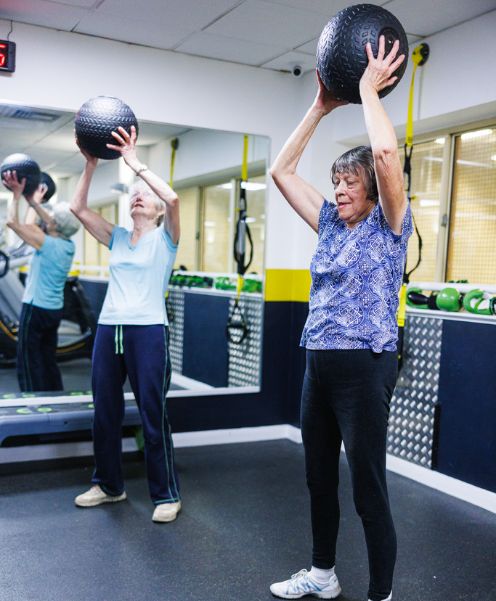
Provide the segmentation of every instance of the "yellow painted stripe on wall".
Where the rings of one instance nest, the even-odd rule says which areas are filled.
[[[309,270],[305,269],[299,269],[295,270],[289,269],[267,269],[265,273],[265,302],[283,301],[308,302],[310,293],[311,279]]]

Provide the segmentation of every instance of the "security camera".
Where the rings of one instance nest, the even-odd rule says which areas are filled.
[[[297,78],[298,77],[299,77],[302,75],[303,71],[302,67],[299,65],[294,65],[291,70],[293,76]]]

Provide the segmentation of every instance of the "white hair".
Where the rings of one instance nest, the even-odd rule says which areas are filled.
[[[59,202],[51,206],[52,210],[53,218],[56,224],[56,230],[63,238],[68,239],[74,235],[79,229],[81,224],[71,211],[69,203],[65,202]]]
[[[133,197],[143,194],[149,196],[153,198],[158,209],[162,209],[164,205],[163,201],[160,198],[151,188],[147,183],[142,180],[139,180],[132,185],[129,190],[129,200],[131,204]]]

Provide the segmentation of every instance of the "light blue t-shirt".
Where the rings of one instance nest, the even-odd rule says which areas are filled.
[[[44,241],[40,249],[35,251],[30,263],[30,267],[22,302],[45,309],[54,310],[63,308],[64,302],[64,288],[68,273],[71,267],[75,251],[75,246],[72,240],[68,240],[58,237],[46,235]]]
[[[397,327],[396,314],[399,300],[398,295],[402,280],[408,240],[413,230],[411,210],[409,204],[403,221],[401,235],[395,234],[388,225],[381,206],[377,204],[366,218],[350,230],[339,216],[337,206],[324,200],[319,219],[318,244],[310,268],[312,279],[309,313],[300,344],[308,349],[370,349],[375,352],[397,351]]]
[[[132,232],[117,226],[113,230],[109,246],[110,252],[109,270],[110,274],[108,288],[98,322],[104,325],[145,325],[168,324],[165,308],[165,294],[177,251],[177,247],[162,225],[146,233],[140,238],[134,247],[131,243]]]

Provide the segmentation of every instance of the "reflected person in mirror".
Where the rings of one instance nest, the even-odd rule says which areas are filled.
[[[93,432],[95,463],[91,489],[75,498],[77,507],[90,507],[126,499],[121,462],[121,443],[124,409],[123,384],[128,376],[140,412],[143,428],[146,465],[150,495],[155,507],[152,519],[157,522],[173,522],[181,508],[180,494],[166,400],[171,378],[168,323],[165,307],[165,293],[176,255],[180,231],[178,195],[166,183],[138,159],[136,151],[136,131],[133,126],[130,134],[121,126],[113,135],[116,144],[106,146],[119,152],[126,164],[141,180],[130,189],[130,215],[134,224],[131,231],[110,223],[88,207],[88,192],[98,161],[81,148],[87,163],[77,186],[71,208],[87,231],[110,250],[109,282],[96,332],[92,362],[92,387],[95,409]]]
[[[75,245],[70,238],[78,231],[80,224],[71,213],[68,203],[57,203],[51,211],[41,206],[47,187],[42,183],[27,201],[30,207],[26,215],[25,224],[19,221],[19,202],[25,188],[25,178],[19,182],[15,171],[8,171],[4,173],[4,183],[13,191],[13,199],[7,224],[22,240],[35,249],[30,265],[25,291],[22,300],[22,308],[19,326],[17,352],[17,373],[20,390],[24,392],[55,391],[63,390],[62,378],[56,359],[58,337],[57,333],[63,314],[65,284],[75,253]],[[37,214],[39,224],[33,223]]]
[[[301,400],[301,427],[304,446],[307,482],[310,494],[313,542],[312,569],[299,571],[289,580],[272,584],[271,591],[275,596],[296,599],[308,594],[327,599],[338,597],[342,591],[335,572],[336,543],[340,516],[338,493],[340,449],[343,442],[351,474],[354,503],[364,529],[369,561],[369,601],[392,600],[392,584],[396,555],[396,535],[390,509],[386,478],[386,442],[389,406],[397,378],[397,330],[396,313],[409,236],[412,232],[412,217],[403,188],[403,175],[395,132],[379,98],[379,91],[395,82],[394,72],[404,60],[404,55],[397,56],[399,45],[397,41],[386,57],[384,36],[381,35],[377,59],[367,43],[368,65],[360,81],[360,95],[370,145],[351,149],[336,160],[331,169],[335,200],[331,203],[296,173],[298,162],[321,119],[344,103],[325,89],[319,76],[317,95],[312,105],[277,157],[271,170],[274,181],[296,213],[318,234],[317,248],[311,263],[312,284],[308,316],[300,345],[306,348],[306,367]]]

